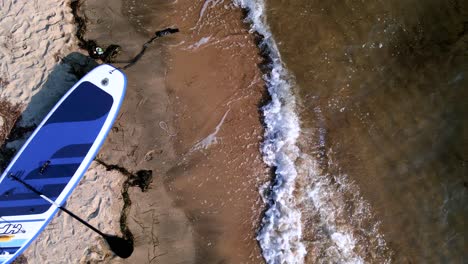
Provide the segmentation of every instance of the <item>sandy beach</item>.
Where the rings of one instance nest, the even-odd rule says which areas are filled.
[[[80,78],[100,64],[109,63],[125,72],[128,82],[126,96],[117,118],[104,144],[79,184],[64,206],[105,233],[129,240],[135,249],[128,259],[117,258],[102,237],[60,211],[45,229],[14,263],[317,263],[461,263],[466,253],[464,241],[466,212],[466,122],[465,99],[467,34],[465,5],[459,1],[391,1],[369,4],[356,1],[333,2],[301,0],[287,3],[281,0],[54,0],[32,1],[0,0],[0,172],[6,168],[11,159],[54,105]],[[21,229],[2,232],[0,253],[3,260],[25,241],[13,238]],[[29,202],[29,193],[5,183],[0,194],[6,208],[16,210],[23,202],[11,206],[10,194],[20,190],[21,199]],[[12,221],[4,211],[0,216],[8,231]],[[172,28],[171,34],[162,36],[157,31]],[[39,173],[51,163],[47,160]]]
[[[253,36],[244,22],[242,10],[227,1],[175,1],[168,3],[155,3],[151,1],[111,1],[83,0],[76,3],[76,15],[85,19],[86,25],[83,37],[95,41],[104,48],[112,44],[119,45],[121,49],[113,65],[121,66],[139,52],[143,44],[158,30],[168,27],[178,27],[181,33],[156,41],[136,64],[125,71],[128,78],[127,94],[118,118],[97,158],[67,203],[67,207],[105,232],[134,238],[135,251],[130,258],[123,260],[113,256],[103,240],[66,215],[59,214],[23,255],[22,261],[28,263],[257,263],[263,261],[255,236],[263,207],[259,191],[260,186],[269,180],[270,172],[262,162],[259,147],[263,132],[259,107],[266,94],[259,66],[262,61]],[[94,65],[84,50],[79,49],[75,21],[69,1],[48,0],[38,8],[34,3],[16,4],[2,2],[0,27],[2,37],[11,33],[13,41],[1,40],[0,47],[4,43],[15,43],[10,49],[0,49],[0,88],[1,98],[22,111],[21,117],[0,112],[2,131],[7,144],[2,147],[3,160],[7,160],[27,137],[28,133],[84,71]],[[141,170],[152,171],[151,182],[147,189],[140,188],[130,180]],[[45,39],[46,50],[22,48],[30,42],[43,43],[37,38]],[[46,22],[25,24],[29,17]],[[49,34],[34,34],[42,28]],[[8,20],[14,13],[18,14],[12,22]]]
[[[206,2],[179,1],[173,4],[157,5],[148,1],[134,5],[124,2],[128,25],[118,24],[113,16],[121,17],[115,4],[107,16],[120,32],[108,31],[105,20],[93,29],[89,27],[89,37],[101,42],[116,43],[122,47],[123,52],[119,59],[129,58],[141,48],[135,43],[142,43],[152,35],[155,30],[171,26],[178,27],[181,32],[157,43],[138,64],[129,69],[129,91],[122,112],[126,114],[118,121],[122,126],[118,133],[110,135],[109,141],[126,147],[119,155],[115,150],[106,152],[112,145],[106,145],[101,153],[103,159],[122,163],[128,168],[152,168],[155,175],[151,190],[143,194],[136,192],[131,193],[132,209],[129,219],[149,219],[140,223],[130,220],[130,228],[136,232],[137,253],[129,261],[143,261],[155,258],[162,263],[215,263],[219,262],[236,263],[258,263],[261,254],[254,238],[262,205],[258,192],[259,185],[268,180],[268,172],[262,164],[258,146],[262,133],[260,118],[257,108],[262,97],[263,85],[257,65],[260,61],[254,42],[242,20],[242,12],[233,6]],[[87,1],[82,7],[92,26],[92,10],[104,10],[104,2],[94,3]],[[135,38],[125,38],[118,35],[127,28],[135,34]],[[149,229],[159,242],[156,247],[146,234]],[[168,204],[158,204],[162,197],[168,197]],[[157,215],[157,219],[144,212],[149,210]],[[153,210],[155,204],[161,208]]]

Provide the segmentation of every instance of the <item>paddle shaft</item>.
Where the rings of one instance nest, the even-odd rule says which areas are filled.
[[[104,237],[108,237],[107,236],[99,230],[88,223],[64,207],[61,206],[57,203],[49,198],[41,192],[36,189],[16,176],[12,174],[9,175],[9,176],[23,185],[28,189],[40,196],[42,198],[58,208],[69,215],[83,224],[100,235]]]

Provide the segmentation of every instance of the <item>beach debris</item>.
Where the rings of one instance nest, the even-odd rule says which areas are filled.
[[[104,50],[100,47],[96,47],[95,52],[96,52],[98,56],[100,56],[104,54]]]
[[[0,89],[1,89],[7,86],[9,83],[6,79],[2,78],[0,78]]]
[[[127,218],[132,202],[128,193],[129,188],[136,186],[140,187],[141,191],[144,192],[148,190],[153,178],[152,170],[141,170],[136,172],[136,174],[133,174],[123,167],[118,165],[107,164],[107,163],[100,159],[96,158],[95,161],[99,164],[105,167],[107,171],[115,170],[123,175],[127,177],[127,178],[122,187],[122,191],[121,192],[123,199],[124,204],[121,212],[120,221],[120,228],[123,235],[127,240],[133,241],[134,239],[133,235],[128,226],[127,222]]]
[[[84,43],[82,48],[84,48],[89,51],[88,52],[90,57],[94,59],[98,59],[106,63],[108,62],[112,62],[113,60],[117,55],[120,51],[121,49],[119,45],[112,44],[105,48],[105,51],[102,47],[98,46],[97,42],[93,40],[88,40]]]
[[[153,159],[153,155],[155,151],[154,150],[150,150],[152,151],[147,152],[144,157],[144,160],[147,161],[151,161]]]
[[[140,191],[144,192],[148,190],[153,178],[152,171],[153,170],[140,170],[135,173],[131,173],[130,171],[125,168],[121,166],[112,164],[108,164],[102,160],[97,158],[96,157],[95,161],[106,168],[106,170],[110,171],[111,170],[115,170],[127,177],[127,181],[125,184],[129,185],[131,187],[137,186],[142,190]]]
[[[9,134],[12,130],[17,121],[20,117],[23,106],[18,104],[14,104],[10,103],[7,99],[3,98],[0,98],[0,146],[7,139]]]
[[[84,34],[86,33],[86,19],[78,15],[78,11],[81,3],[81,1],[75,0],[70,3],[70,7],[71,7],[74,18],[75,25],[77,26],[76,36],[79,41],[78,44],[80,48],[87,50],[90,57],[94,59],[98,59],[106,63],[112,62],[112,61],[120,51],[120,46],[118,45],[112,44],[106,47],[105,49],[98,45],[95,40],[89,40],[84,38]]]
[[[132,59],[128,61],[115,61],[115,56],[116,57],[122,48],[118,45],[114,44],[109,45],[105,49],[98,45],[95,40],[89,40],[84,38],[86,31],[86,19],[78,14],[81,1],[77,0],[73,0],[70,4],[74,18],[75,25],[77,26],[76,36],[79,41],[79,47],[88,51],[89,56],[94,59],[98,59],[105,63],[128,63],[119,69],[126,69],[134,65],[143,55],[148,47],[152,42],[158,38],[170,35],[179,32],[179,28],[168,28],[155,32],[154,36],[150,38],[147,42],[143,44],[141,51]]]
[[[160,121],[159,124],[160,128],[165,131],[168,135],[168,136],[173,137],[177,135],[177,133],[175,133],[171,132],[166,122],[164,121]]]

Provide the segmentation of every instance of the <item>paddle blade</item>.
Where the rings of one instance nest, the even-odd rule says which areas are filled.
[[[110,248],[115,254],[121,258],[126,258],[130,257],[133,252],[134,248],[133,245],[133,241],[122,238],[117,236],[109,235],[105,235],[104,237],[108,244]]]

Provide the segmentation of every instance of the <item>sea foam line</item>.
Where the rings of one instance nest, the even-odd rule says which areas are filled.
[[[247,22],[251,23],[251,31],[259,33],[263,38],[259,48],[268,51],[271,72],[263,76],[272,100],[263,109],[265,129],[265,137],[261,147],[264,162],[271,167],[276,168],[276,175],[273,185],[268,187],[271,191],[267,197],[260,193],[268,205],[257,239],[260,244],[266,263],[304,263],[304,259],[307,254],[318,263],[364,263],[367,257],[380,263],[389,263],[391,252],[385,253],[388,249],[384,239],[378,230],[379,222],[374,222],[368,203],[361,198],[357,186],[348,181],[344,174],[333,177],[337,182],[333,183],[329,175],[323,175],[316,159],[309,155],[300,151],[298,147],[298,142],[301,131],[298,115],[296,113],[296,99],[291,91],[293,78],[283,65],[279,51],[266,21],[264,0],[233,0],[235,4],[248,10]],[[311,252],[307,252],[303,239],[303,226],[301,218],[310,219],[312,214],[315,221],[311,230],[319,241],[308,241]],[[349,201],[346,195],[350,196],[355,208],[346,219],[345,206]],[[309,183],[300,188],[295,187],[299,177]],[[325,146],[325,135],[320,132],[319,145]],[[362,235],[354,235],[356,230],[361,231]],[[300,158],[300,166],[294,163]],[[366,222],[370,224],[370,227],[364,227]],[[373,251],[370,257],[366,251]],[[359,244],[363,249],[355,248]],[[329,156],[329,164],[333,160]]]
[[[234,0],[234,3],[249,11],[247,19],[251,26],[251,30],[261,34],[263,39],[260,47],[268,50],[271,72],[263,76],[272,100],[263,107],[265,130],[265,137],[261,147],[264,161],[267,165],[276,169],[276,176],[269,197],[265,197],[269,206],[262,220],[262,226],[257,236],[265,259],[267,263],[303,263],[307,252],[302,240],[302,232],[301,213],[297,206],[296,200],[293,195],[297,173],[294,163],[299,156],[300,152],[296,144],[300,131],[299,120],[295,111],[296,105],[295,98],[292,93],[291,88],[290,75],[283,65],[278,49],[266,21],[264,13],[265,5],[263,0]]]

